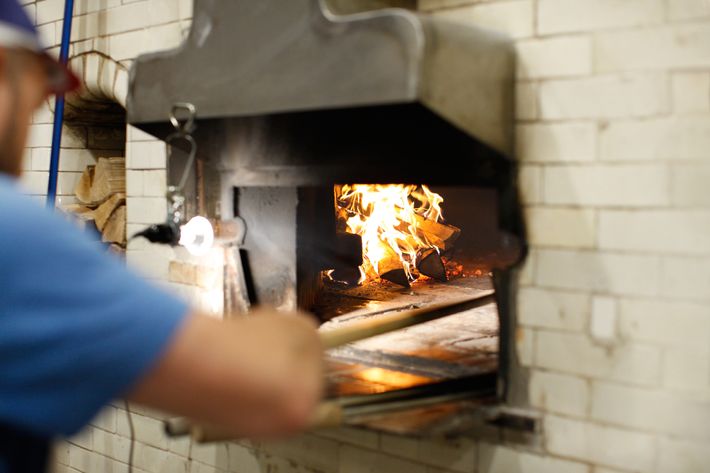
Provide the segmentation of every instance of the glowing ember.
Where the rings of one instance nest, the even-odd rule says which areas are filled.
[[[427,227],[436,226],[446,229],[453,228],[456,238],[458,228],[437,224],[442,221],[442,197],[425,186],[396,184],[390,185],[373,185],[356,184],[335,186],[336,210],[340,221],[345,223],[347,232],[362,236],[363,262],[360,282],[396,272],[402,272],[403,285],[415,280],[419,277],[416,265],[418,255],[422,251],[432,248],[439,252],[445,249],[446,243],[441,236]]]

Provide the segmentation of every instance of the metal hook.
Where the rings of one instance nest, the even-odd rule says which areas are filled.
[[[179,140],[184,140],[189,144],[188,159],[181,178],[177,186],[171,186],[169,190],[171,194],[180,193],[185,186],[196,157],[197,145],[191,134],[195,128],[196,107],[193,104],[185,102],[180,102],[173,105],[170,115],[170,121],[176,131],[170,135],[165,139],[167,150],[167,159],[170,160],[172,153],[173,143]],[[187,115],[182,123],[178,115],[181,110],[187,111]]]
[[[194,130],[194,123],[196,115],[196,109],[193,104],[185,102],[178,102],[173,105],[170,114],[170,122],[178,133],[182,135],[186,135],[190,133]],[[184,110],[187,112],[187,116],[182,124],[179,117],[177,116],[180,110]]]

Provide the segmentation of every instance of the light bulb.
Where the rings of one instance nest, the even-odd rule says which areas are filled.
[[[214,242],[214,233],[213,228],[208,219],[200,216],[195,216],[188,223],[180,227],[181,232],[180,235],[179,244],[183,246],[194,256],[203,256],[211,249]]]

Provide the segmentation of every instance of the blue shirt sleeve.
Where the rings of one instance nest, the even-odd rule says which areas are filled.
[[[128,271],[118,258],[102,253],[98,245],[67,222],[21,194],[13,182],[0,174],[0,421],[47,435],[72,434],[89,421],[104,404],[127,391],[158,359],[188,313],[187,305]]]

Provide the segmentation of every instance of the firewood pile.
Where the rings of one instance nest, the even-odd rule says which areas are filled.
[[[100,234],[103,242],[111,245],[112,249],[121,252],[126,247],[126,187],[125,160],[122,156],[121,157],[99,158],[96,165],[87,166],[75,188],[75,195],[78,203],[66,206],[64,210],[74,215],[84,228],[95,228]]]

